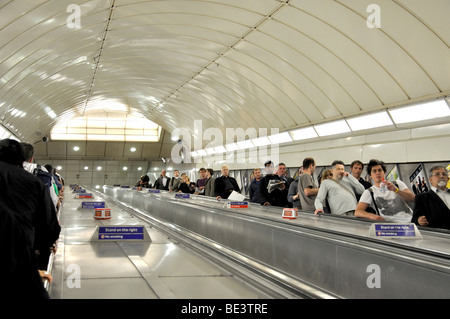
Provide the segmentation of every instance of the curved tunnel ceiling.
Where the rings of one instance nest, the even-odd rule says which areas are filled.
[[[179,127],[194,129],[194,121],[201,120],[204,128],[277,128],[285,130],[450,94],[450,0],[291,0],[287,1],[263,0],[175,0],[155,1],[121,0],[66,1],[58,0],[5,0],[0,3],[0,122],[22,139],[32,142],[42,134],[47,134],[56,123],[85,115],[93,101],[114,100],[125,105],[133,112],[141,114],[170,132]],[[379,11],[381,27],[370,28],[367,20]],[[380,11],[368,10],[375,3]]]

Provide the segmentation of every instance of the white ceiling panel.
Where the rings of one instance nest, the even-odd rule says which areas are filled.
[[[267,65],[272,66],[273,60],[278,57],[280,61],[277,72],[284,76],[290,83],[307,96],[314,93],[321,99],[326,98],[329,104],[334,104],[333,97],[341,104],[334,106],[343,113],[357,112],[359,109],[356,104],[337,81],[332,78],[322,67],[292,47],[292,43],[286,43],[281,40],[271,36],[267,36],[261,32],[253,32],[247,37],[246,42],[251,42],[258,46],[260,50],[257,52],[246,53],[249,55],[256,56],[260,59],[264,59]],[[264,29],[268,29],[268,25],[270,25],[270,29],[275,30],[277,35],[285,31],[286,27],[278,22],[266,23]],[[311,98],[314,102],[314,105],[322,105],[321,102]],[[310,90],[305,86],[305,81],[312,87]],[[300,70],[295,67],[300,64],[302,67]],[[321,91],[319,93],[314,91]]]
[[[450,29],[448,24],[449,0],[433,0],[432,5],[426,1],[418,0],[396,0],[395,2],[412,15],[433,32],[438,37],[442,40],[443,43],[450,44]]]
[[[390,0],[384,0],[376,2],[380,6],[381,28],[375,30],[367,28],[360,28],[366,32],[354,32],[353,37],[356,42],[365,48],[394,78],[410,97],[422,96],[428,92],[439,92],[439,83],[444,83],[449,80],[442,72],[438,71],[436,65],[433,61],[440,61],[445,65],[450,65],[450,53],[446,44],[418,19],[396,3]],[[357,3],[347,0],[341,2],[363,16],[368,15],[365,10],[372,1],[368,0]],[[430,6],[435,5],[431,1]],[[429,48],[435,48],[432,52]]]
[[[137,113],[162,126],[168,135],[177,128],[186,128],[195,136],[194,123],[201,120],[204,129],[216,127],[223,132],[228,128],[275,128],[281,131],[367,113],[420,100],[450,95],[450,0],[392,0],[284,0],[49,0],[0,1],[0,122],[7,129],[25,141],[34,142],[47,135],[55,124],[83,115],[103,101],[106,109],[121,105],[130,113]],[[158,157],[169,149],[169,143],[160,142],[147,146],[141,144],[138,151],[129,154],[123,143],[105,143],[104,147],[97,148],[91,144],[78,152],[71,150],[72,142],[51,149],[40,145],[38,150],[57,154],[59,147],[67,148],[66,156],[148,157]],[[368,5],[377,4],[380,8],[381,28],[367,27]],[[74,21],[74,7],[80,9],[80,28],[72,28],[69,22]]]
[[[301,30],[308,36],[321,45],[325,49],[330,51],[340,59],[360,77],[376,94],[382,103],[386,104],[407,98],[405,93],[395,80],[372,55],[370,51],[368,51],[352,38],[351,36],[360,32],[365,29],[369,30],[365,24],[365,20],[357,15],[356,20],[350,23],[356,14],[333,1],[326,1],[324,0],[315,2],[300,0],[291,2],[296,9],[281,11],[274,17],[293,27]]]

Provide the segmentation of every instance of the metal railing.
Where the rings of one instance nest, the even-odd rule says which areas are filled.
[[[54,260],[55,256],[55,252],[53,251],[52,250],[49,256],[46,271],[46,273],[51,275],[52,273]],[[43,284],[46,291],[48,292],[50,288],[50,281],[46,279],[43,279]],[[57,218],[59,220],[60,213],[61,211],[62,203],[61,203],[56,212]]]
[[[205,246],[220,246],[220,251],[235,252],[228,257],[235,259],[238,257],[265,266],[265,268],[287,276],[303,283],[308,283],[331,295],[347,298],[416,298],[426,296],[434,298],[448,298],[450,294],[450,267],[448,255],[445,254],[447,243],[442,238],[430,235],[422,241],[403,242],[374,240],[367,236],[368,223],[356,220],[345,223],[343,219],[320,217],[305,215],[297,221],[289,222],[283,220],[278,214],[276,219],[262,217],[271,213],[270,208],[255,207],[241,212],[232,211],[222,207],[225,203],[214,201],[203,204],[204,200],[194,196],[191,200],[173,200],[169,194],[150,194],[129,190],[106,187],[104,193],[109,198],[145,215],[161,224],[165,224],[173,229],[178,228],[180,237],[189,235]],[[369,274],[367,268],[374,263],[386,272],[380,273],[383,283],[380,289],[371,289],[367,284]],[[431,289],[416,289],[417,284],[427,287],[426,282],[434,282]],[[440,253],[435,253],[426,247],[432,245],[436,250],[445,249]],[[422,276],[413,276],[418,272]]]

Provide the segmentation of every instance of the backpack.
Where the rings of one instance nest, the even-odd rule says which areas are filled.
[[[33,170],[33,175],[34,175],[40,179],[48,190],[52,187],[52,178],[51,174],[43,170],[40,165],[36,165],[38,166]]]

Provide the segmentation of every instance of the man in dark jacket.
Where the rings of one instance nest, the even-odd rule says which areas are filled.
[[[26,297],[35,298],[48,298],[48,294],[44,289],[38,270],[37,261],[35,251],[48,249],[57,241],[61,229],[58,222],[55,209],[47,189],[37,177],[23,169],[22,163],[25,159],[22,147],[19,142],[9,139],[0,140],[0,202],[2,218],[1,233],[2,240],[0,244],[3,251],[10,251],[12,255],[1,262],[3,279],[7,281],[3,283],[8,290],[8,298],[18,298],[22,299]],[[12,241],[21,248],[11,249],[10,245]]]
[[[163,169],[160,176],[155,182],[154,188],[156,189],[165,190],[169,190],[170,179],[171,178],[166,176],[166,170]]]
[[[448,174],[444,166],[435,166],[430,169],[429,175],[430,175],[429,180],[431,184],[431,190],[424,193],[417,194],[415,197],[415,202],[412,220],[417,225],[437,228],[450,229],[450,190],[446,186],[449,179]]]
[[[229,170],[228,166],[224,165],[221,169],[222,176],[219,177],[215,179],[214,184],[214,193],[217,199],[227,199],[233,191],[233,190],[239,193],[240,193],[240,189],[237,183],[236,179],[233,179],[235,178],[229,176]]]
[[[258,168],[253,170],[253,174],[255,178],[251,181],[251,183],[249,187],[249,191],[250,201],[256,203],[261,203],[260,189],[261,175],[261,170]]]
[[[265,168],[266,174],[261,180],[260,184],[260,188],[261,204],[267,206],[290,207],[288,199],[289,184],[278,175],[273,173],[274,171],[273,163],[270,161],[265,162]]]

